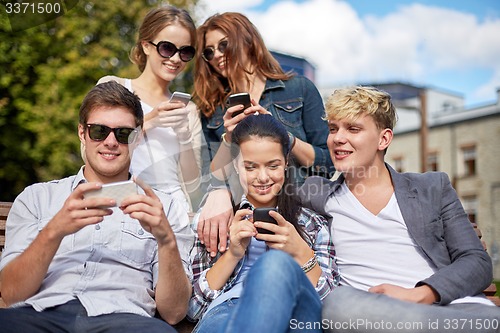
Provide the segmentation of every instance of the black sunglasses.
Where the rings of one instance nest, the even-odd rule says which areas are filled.
[[[202,55],[203,59],[208,62],[212,60],[214,58],[215,54],[215,48],[213,47],[208,47],[203,50]],[[222,40],[217,46],[217,50],[222,54],[224,54],[226,50],[228,45],[228,41],[226,40]]]
[[[161,41],[156,44],[151,41],[148,42],[155,46],[157,50],[158,54],[164,58],[170,58],[174,56],[178,51],[180,59],[184,62],[189,62],[194,57],[195,53],[195,47],[187,45],[182,47],[178,48],[172,43],[167,41]]]
[[[126,144],[133,143],[136,139],[138,135],[139,131],[137,129],[124,127],[118,128],[111,128],[107,126],[98,124],[86,124],[88,131],[90,139],[97,141],[104,141],[108,136],[112,132],[113,132],[117,141],[122,144]]]

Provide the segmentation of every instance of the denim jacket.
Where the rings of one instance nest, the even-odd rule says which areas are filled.
[[[295,76],[286,81],[267,79],[259,104],[266,109],[285,126],[287,130],[297,138],[312,145],[315,152],[315,160],[312,168],[300,168],[298,161],[290,161],[289,171],[297,185],[301,185],[309,174],[318,174],[330,178],[334,172],[334,168],[326,144],[327,137],[329,133],[328,124],[323,120],[324,114],[324,108],[323,101],[315,85],[308,79],[302,76]],[[206,173],[212,160],[216,153],[221,141],[221,137],[225,130],[223,124],[223,116],[226,109],[219,105],[210,119],[202,116],[202,127],[208,148],[202,152],[203,170]]]

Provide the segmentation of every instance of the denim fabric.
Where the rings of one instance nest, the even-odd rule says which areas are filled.
[[[22,332],[37,333],[56,333],[60,332],[89,333],[95,332],[108,333],[134,333],[138,332],[159,333],[172,333],[177,332],[169,325],[160,319],[127,313],[118,313],[95,316],[88,316],[85,309],[77,299],[64,304],[39,312],[28,306],[17,308],[0,309],[0,331],[3,333],[18,333]]]
[[[325,332],[398,332],[406,333],[413,332],[500,332],[500,308],[481,304],[465,303],[441,306],[412,303],[403,301],[380,294],[375,294],[345,286],[337,288],[330,293],[324,301],[322,324]]]
[[[321,319],[321,301],[312,284],[292,257],[282,251],[276,250],[270,250],[260,257],[250,270],[244,286],[243,292],[236,306],[232,308],[232,312],[227,320],[221,320],[222,324],[220,332],[259,333],[300,332],[321,332],[321,328],[311,329],[304,329],[300,323],[319,323]]]
[[[294,177],[297,184],[301,185],[309,174],[319,174],[330,178],[335,171],[326,144],[326,140],[329,133],[327,122],[322,119],[325,115],[323,101],[317,89],[311,81],[301,76],[295,76],[286,81],[268,79],[259,103],[284,125],[295,137],[312,145],[315,152],[315,159],[313,167],[308,169],[302,168],[295,162],[289,173]],[[226,109],[219,105],[210,119],[202,116],[202,127],[208,149],[203,149],[202,153],[203,173],[208,174],[209,166],[218,149],[221,141],[221,137],[225,130],[223,124],[223,116]]]

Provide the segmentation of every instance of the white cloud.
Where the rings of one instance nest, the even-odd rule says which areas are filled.
[[[427,85],[436,85],[430,79],[438,76],[440,72],[462,72],[476,69],[491,71],[491,77],[473,92],[458,91],[478,98],[495,96],[495,91],[500,85],[500,45],[498,37],[500,33],[500,19],[489,18],[482,22],[471,14],[438,7],[415,4],[398,7],[391,13],[383,17],[373,16],[360,17],[347,2],[334,0],[313,0],[297,3],[290,1],[282,1],[273,5],[265,12],[253,12],[246,9],[257,4],[255,0],[239,1],[223,0],[225,1],[209,1],[211,6],[221,12],[232,10],[245,13],[258,28],[270,49],[305,57],[317,67],[316,74],[318,86],[331,86],[364,82],[397,80]],[[209,10],[206,16],[213,14],[215,10]]]

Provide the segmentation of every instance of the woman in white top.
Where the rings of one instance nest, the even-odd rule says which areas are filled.
[[[187,63],[195,56],[196,29],[193,21],[187,11],[171,6],[164,6],[150,10],[145,17],[139,29],[138,39],[129,56],[142,73],[136,79],[126,79],[113,76],[106,76],[100,79],[98,83],[114,80],[125,86],[140,97],[145,117],[144,128],[144,138],[133,154],[131,166],[131,173],[137,176],[156,189],[170,194],[182,201],[187,211],[191,211],[189,193],[195,191],[198,186],[200,170],[201,123],[195,103],[169,102],[172,94],[169,88],[170,83],[183,71]]]

